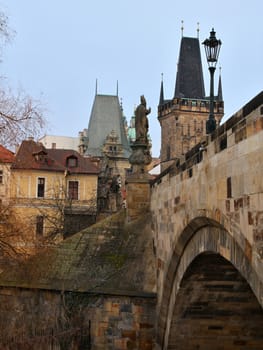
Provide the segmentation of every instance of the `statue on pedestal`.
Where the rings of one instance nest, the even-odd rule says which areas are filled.
[[[146,100],[143,94],[141,97],[141,104],[136,108],[135,113],[135,122],[136,138],[136,142],[147,143],[148,143],[148,136],[147,138],[148,133],[148,129],[149,127],[147,115],[151,112],[151,108],[147,109],[146,106]]]
[[[146,106],[146,99],[142,94],[141,101],[140,105],[136,108],[135,113],[135,124],[136,138],[135,142],[131,145],[132,153],[129,160],[133,167],[133,174],[145,174],[146,170],[145,166],[151,163],[150,145],[148,141],[148,131],[149,127],[147,115],[151,112],[151,108],[147,109]]]

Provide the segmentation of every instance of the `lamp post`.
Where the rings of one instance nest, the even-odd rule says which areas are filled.
[[[206,122],[206,133],[209,134],[213,132],[216,128],[216,122],[214,114],[214,73],[215,71],[221,45],[221,40],[216,39],[215,32],[213,28],[211,30],[209,39],[206,39],[202,44],[204,45],[205,49],[206,56],[210,73],[210,102],[209,117],[207,121]]]

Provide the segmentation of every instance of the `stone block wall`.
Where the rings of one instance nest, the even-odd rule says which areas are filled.
[[[242,249],[260,278],[263,276],[262,267],[263,261],[262,216],[263,184],[262,180],[263,162],[263,120],[261,114],[261,107],[263,100],[263,93],[255,106],[253,101],[223,125],[211,137],[202,151],[196,150],[198,156],[202,153],[200,160],[193,154],[183,163],[176,166],[164,176],[159,178],[152,187],[151,198],[151,208],[154,220],[155,232],[155,241],[158,263],[158,297],[161,298],[163,285],[171,258],[173,253],[173,249],[180,240],[182,232],[198,217],[205,217],[221,225],[229,232]],[[249,113],[244,114],[247,109]],[[254,289],[258,289],[255,284]]]
[[[146,299],[138,297],[100,297],[96,302],[96,306],[92,306],[89,312],[89,316],[91,321],[91,327],[92,349],[97,350],[109,349],[120,350],[137,349],[146,350],[150,350],[154,348],[155,330],[155,299]]]
[[[150,205],[150,187],[149,180],[144,178],[136,178],[132,179],[128,179],[127,184],[127,212],[128,220],[130,221],[136,219],[141,215],[146,212],[149,211]]]
[[[45,350],[49,349],[64,350],[90,349],[95,350],[126,350],[131,349],[152,350],[154,346],[155,307],[156,303],[155,298],[148,297],[102,296],[95,296],[85,293],[81,293],[15,288],[2,288],[0,290],[0,349],[10,350],[15,349]]]
[[[263,186],[262,178],[263,164],[263,92],[216,130],[214,134],[207,136],[206,140],[186,154],[184,161],[175,163],[155,180],[152,187],[151,198],[151,208],[154,225],[154,243],[156,248],[157,264],[157,290],[158,294],[157,317],[161,324],[166,324],[167,316],[171,303],[177,303],[176,294],[181,285],[178,270],[178,265],[193,240],[202,227],[210,227],[214,238],[217,227],[227,233],[234,243],[230,246],[224,244],[224,235],[211,247],[205,247],[199,239],[198,244],[200,248],[218,252],[235,266],[245,278],[260,304],[263,305],[262,293],[263,283],[263,249],[262,220]],[[189,262],[194,258],[194,250],[188,250]],[[167,291],[167,280],[173,289],[173,298],[170,290]],[[167,307],[166,314],[163,312],[165,299],[167,299]],[[184,272],[188,265],[185,264]]]

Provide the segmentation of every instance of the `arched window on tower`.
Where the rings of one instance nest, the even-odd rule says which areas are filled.
[[[166,152],[166,159],[169,160],[171,156],[171,149],[170,145],[171,144],[167,145]]]

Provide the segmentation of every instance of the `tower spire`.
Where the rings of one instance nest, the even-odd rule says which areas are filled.
[[[98,80],[96,77],[95,90],[95,97],[97,95],[98,87]]]
[[[159,105],[162,105],[164,101],[164,95],[163,80],[163,72],[161,75],[161,85],[160,94]]]
[[[181,39],[179,58],[177,69],[175,88],[175,92],[174,97],[185,98],[196,98],[201,99],[205,98],[205,90],[203,77],[201,57],[199,38],[183,37]]]
[[[199,24],[201,23],[197,22],[197,37],[199,40],[199,35],[200,29]]]
[[[118,96],[118,79],[117,81],[116,92],[116,96]]]

